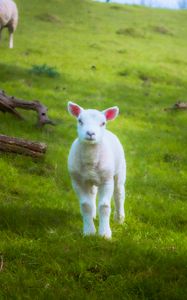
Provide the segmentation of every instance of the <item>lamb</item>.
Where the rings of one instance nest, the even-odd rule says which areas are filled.
[[[0,0],[0,38],[1,36],[1,32],[3,28],[7,27],[9,31],[9,48],[13,48],[13,34],[16,29],[18,21],[18,10],[16,4],[11,0]]]
[[[106,129],[106,121],[113,120],[117,117],[119,111],[118,107],[109,108],[101,112],[94,109],[90,109],[86,110],[72,102],[68,102],[68,110],[70,114],[77,118],[78,137],[73,143],[71,147],[68,159],[68,168],[72,182],[72,185],[80,201],[80,208],[83,219],[83,235],[93,235],[96,231],[94,223],[94,219],[96,216],[96,196],[98,192],[99,229],[99,235],[108,239],[112,236],[110,225],[111,201],[112,196],[114,193],[115,211],[115,218],[119,223],[123,223],[125,216],[124,206],[125,196],[126,164],[124,152],[123,148],[118,138],[111,132]]]

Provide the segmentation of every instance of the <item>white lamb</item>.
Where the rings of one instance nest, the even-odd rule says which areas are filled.
[[[2,29],[6,27],[8,28],[10,37],[9,38],[9,48],[13,48],[13,34],[16,29],[18,21],[18,12],[16,4],[11,0],[0,0],[0,38]]]
[[[110,220],[111,204],[111,199],[114,192],[115,208],[115,219],[121,224],[124,220],[125,214],[124,210],[125,190],[124,186],[126,177],[126,163],[123,148],[120,142],[116,136],[106,129],[106,121],[115,119],[119,112],[118,107],[112,107],[102,112],[92,109],[85,110],[77,104],[68,101],[68,107],[69,113],[77,118],[78,124],[78,137],[74,142],[70,150],[68,161],[68,167],[72,181],[73,187],[80,201],[80,207],[83,218],[83,231],[84,235],[91,235],[96,233],[93,219],[96,217],[96,195],[98,191],[99,228],[99,235],[107,238],[111,238]]]

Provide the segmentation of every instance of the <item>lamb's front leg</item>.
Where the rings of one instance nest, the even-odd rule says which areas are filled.
[[[83,219],[83,234],[86,235],[91,235],[95,234],[96,231],[93,219],[95,218],[95,199],[96,195],[95,192],[96,192],[94,188],[91,186],[82,187],[80,184],[73,180],[72,179],[72,184],[75,191],[79,199],[80,203],[80,208]]]
[[[113,179],[101,185],[98,190],[99,200],[99,218],[100,216],[99,225],[99,235],[100,235],[106,238],[111,238],[112,232],[111,234],[110,223],[111,203],[111,199],[113,194],[114,188],[114,183]]]

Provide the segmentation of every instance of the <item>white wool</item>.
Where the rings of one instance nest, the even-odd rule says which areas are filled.
[[[99,234],[107,238],[111,237],[110,221],[111,201],[112,196],[114,193],[115,207],[115,217],[121,224],[125,218],[124,205],[125,192],[124,187],[126,176],[126,163],[123,148],[118,138],[112,133],[106,129],[106,124],[107,119],[114,119],[118,113],[118,108],[116,107],[111,108],[102,112],[90,109],[86,110],[71,102],[68,102],[68,111],[78,119],[78,138],[74,141],[70,150],[68,161],[68,167],[71,177],[73,187],[80,201],[80,206],[83,219],[84,235],[89,235],[95,233],[94,219],[96,215],[96,195],[98,192],[98,206],[100,223],[99,226]]]
[[[0,33],[1,35],[1,30],[5,27],[7,27],[9,31],[10,36],[9,43],[9,47],[12,48],[13,48],[13,34],[16,29],[18,21],[18,12],[17,7],[14,1],[10,0],[0,0]]]

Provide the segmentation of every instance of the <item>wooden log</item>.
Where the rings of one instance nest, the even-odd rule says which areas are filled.
[[[19,99],[13,96],[7,96],[4,91],[0,90],[0,110],[5,113],[6,112],[8,112],[12,114],[21,119],[24,119],[22,115],[15,109],[18,108],[19,108],[27,110],[33,110],[37,112],[38,116],[38,124],[40,127],[46,124],[56,125],[55,124],[55,123],[47,117],[47,107],[42,104],[37,100],[31,101],[27,101]]]
[[[183,102],[178,102],[173,105],[173,109],[183,109],[181,110],[187,109],[187,103]]]
[[[165,108],[165,111],[174,110],[186,110],[187,108],[187,103],[185,102],[180,102],[180,101],[176,103],[171,107],[167,108]]]
[[[38,157],[42,157],[45,153],[47,148],[47,146],[45,143],[29,141],[24,139],[6,136],[4,135],[0,135],[0,149],[1,151],[10,152],[21,154],[38,158]]]

